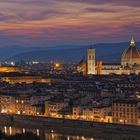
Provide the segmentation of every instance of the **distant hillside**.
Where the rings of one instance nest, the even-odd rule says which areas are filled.
[[[61,60],[66,61],[78,61],[82,58],[87,54],[87,48],[92,47],[94,47],[96,50],[96,59],[100,59],[104,61],[105,62],[119,62],[120,60],[121,55],[126,48],[128,48],[129,44],[130,43],[125,42],[123,43],[110,43],[112,44],[106,43],[98,44],[91,46],[77,46],[71,45],[67,46],[63,46],[49,47],[51,48],[45,47],[32,48],[30,47],[20,47],[22,48],[15,46],[19,49],[14,52],[13,49],[15,48],[13,47],[12,47],[8,50],[7,48],[7,51],[10,51],[11,55],[8,54],[7,52],[8,56],[4,58],[7,58],[7,60],[12,61],[25,60],[29,61],[33,60],[40,61]],[[137,43],[137,46],[140,46],[140,43]],[[0,56],[1,54],[2,50],[1,52],[0,50]],[[13,52],[13,56],[12,53],[12,51]],[[4,53],[3,54],[4,56]]]
[[[80,49],[76,49],[74,50],[52,50],[54,51],[50,50],[46,51],[47,50],[43,51],[34,51],[30,52],[22,53],[19,54],[9,58],[8,60],[11,61],[16,61],[20,60],[33,61],[33,60],[40,61],[49,61],[53,60],[70,61],[75,61],[77,62],[84,57],[84,53]],[[97,54],[96,57],[96,59],[100,59],[105,61],[106,62],[119,62],[119,61],[121,54],[122,53],[112,53],[114,54],[110,54],[106,55],[107,54],[101,55]]]

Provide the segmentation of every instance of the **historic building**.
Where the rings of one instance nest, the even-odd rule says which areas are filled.
[[[42,114],[40,107],[41,106],[33,105],[31,103],[31,98],[30,96],[26,97],[26,96],[24,97],[20,95],[16,94],[12,94],[12,95],[9,93],[5,94],[7,93],[0,93],[0,112],[2,113],[17,114],[32,115],[37,115]]]
[[[90,107],[75,106],[72,108],[72,118],[75,119],[81,119],[90,121],[105,122],[111,123],[112,121],[112,116],[110,115],[111,113],[111,106],[106,106],[92,107],[88,108]]]
[[[0,73],[14,72],[22,72],[24,70],[22,68],[16,67],[11,67],[13,66],[10,67],[0,66]]]
[[[68,107],[68,103],[66,102],[56,101],[58,102],[46,101],[45,104],[45,115],[47,116],[58,117],[62,117],[62,115],[60,114],[60,110],[61,111],[67,107]]]
[[[34,82],[36,82],[41,83],[42,81],[42,77],[40,76],[34,76],[26,75],[28,76],[24,75],[26,76],[11,76],[7,77],[9,76],[5,77],[3,77],[2,76],[1,81],[7,82],[11,84],[20,83],[20,84],[23,83],[30,84]]]
[[[14,112],[15,104],[14,105],[15,100],[15,96],[14,95],[12,96],[5,94],[0,94],[0,112],[3,113],[10,113]]]
[[[38,83],[49,83],[52,81],[50,79],[44,78],[38,75],[33,75],[21,73],[5,73],[7,74],[2,74],[0,77],[0,81],[5,82],[12,84],[17,84],[15,83],[23,84],[21,83],[30,84],[35,82]]]
[[[121,65],[124,67],[133,67],[131,68],[135,67],[140,66],[140,50],[136,47],[135,42],[133,37],[132,37],[130,45],[130,47],[126,49],[122,55],[121,61]]]
[[[87,74],[87,64],[86,59],[82,59],[78,64],[77,67],[76,67],[78,72],[81,73],[82,73],[83,76],[86,76]]]
[[[131,124],[135,125],[139,123],[139,113],[140,101],[138,100],[116,100],[118,101],[114,101],[114,103],[112,105],[112,118],[114,123],[127,124]]]
[[[101,75],[102,74],[106,75],[111,74],[139,74],[140,72],[140,49],[136,47],[136,46],[133,36],[130,42],[130,46],[126,49],[125,50],[122,54],[121,58],[121,62],[120,63],[116,63],[112,64],[110,63],[106,64],[101,61],[97,61],[95,66],[95,49],[88,49],[88,59],[87,61],[88,65],[87,64],[88,73],[86,74],[90,75],[95,74]]]
[[[95,49],[93,48],[89,48],[88,51],[88,73],[89,75],[96,74],[95,67]]]

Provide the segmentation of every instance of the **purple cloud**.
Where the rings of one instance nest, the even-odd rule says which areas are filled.
[[[51,44],[55,43],[62,44],[67,43],[67,44],[83,42],[87,43],[92,41],[97,42],[105,42],[110,41],[111,36],[112,37],[111,41],[113,42],[126,40],[128,36],[132,34],[136,35],[137,39],[140,34],[140,14],[139,16],[140,10],[139,8],[140,4],[140,0],[129,0],[125,1],[119,0],[116,1],[112,0],[21,0],[23,1],[15,0],[8,0],[0,2],[0,35],[2,44],[18,44],[23,43],[28,46],[29,44],[32,46],[42,44]]]

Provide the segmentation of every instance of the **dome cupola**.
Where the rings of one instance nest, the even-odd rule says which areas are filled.
[[[140,65],[140,50],[136,47],[134,38],[132,35],[132,39],[131,39],[129,48],[126,49],[122,55],[121,60],[121,64],[123,67],[128,66],[136,66]]]

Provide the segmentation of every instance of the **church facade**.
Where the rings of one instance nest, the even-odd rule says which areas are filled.
[[[118,64],[114,64],[108,63],[110,64],[105,64],[101,61],[97,61],[95,67],[95,72],[96,70],[95,74],[101,75],[116,74],[140,74],[140,49],[136,47],[136,46],[133,36],[130,42],[130,46],[126,49],[125,50],[122,54],[121,58],[121,62]]]

